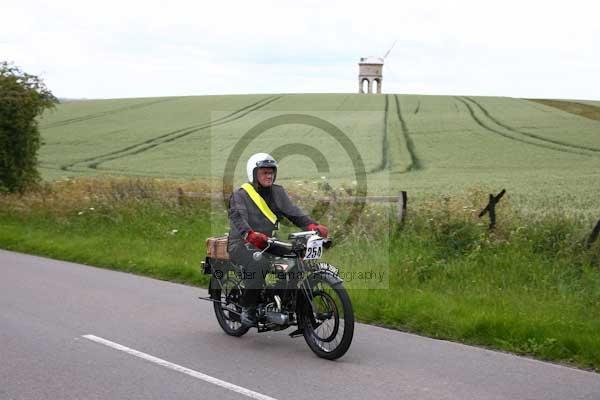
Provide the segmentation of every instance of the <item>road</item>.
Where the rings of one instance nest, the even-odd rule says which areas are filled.
[[[345,357],[333,362],[317,358],[301,338],[290,339],[285,332],[257,334],[254,329],[242,338],[229,337],[222,332],[214,317],[211,304],[196,299],[206,290],[103,269],[0,250],[0,399],[249,399],[461,399],[570,399],[600,400],[600,375],[593,373],[511,355],[361,324],[357,324],[353,344]]]

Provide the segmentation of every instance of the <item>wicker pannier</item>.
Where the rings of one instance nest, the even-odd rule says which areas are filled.
[[[225,260],[229,260],[229,255],[227,251],[228,236],[221,237],[211,237],[206,240],[207,253],[207,257]]]

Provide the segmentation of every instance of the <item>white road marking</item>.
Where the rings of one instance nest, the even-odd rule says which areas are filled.
[[[165,367],[188,375],[193,377],[216,385],[257,400],[276,400],[276,399],[230,383],[190,369],[147,354],[127,347],[111,341],[92,335],[83,335],[82,337],[87,339],[107,346]]]

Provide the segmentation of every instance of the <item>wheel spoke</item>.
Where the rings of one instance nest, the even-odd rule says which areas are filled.
[[[218,322],[226,333],[235,336],[240,336],[247,332],[248,329],[243,326],[237,317],[241,310],[241,308],[237,305],[241,292],[241,288],[239,282],[234,279],[226,277],[220,284],[219,297],[219,302],[214,302],[214,307],[217,317]]]
[[[344,310],[343,304],[339,301],[339,297],[335,290],[319,281],[315,286],[313,293],[314,314],[315,322],[319,325],[313,326],[313,332],[312,336],[316,345],[326,352],[333,352],[340,344],[345,330],[343,326],[344,319],[339,316],[343,316]]]

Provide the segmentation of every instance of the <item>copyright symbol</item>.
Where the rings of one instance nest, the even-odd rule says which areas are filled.
[[[215,270],[213,274],[215,278],[219,279],[223,278],[224,274],[223,275],[223,271],[219,270]]]
[[[226,207],[228,207],[227,200],[233,191],[234,174],[240,159],[247,147],[264,132],[270,129],[287,125],[302,125],[317,129],[330,137],[343,148],[352,165],[353,174],[356,185],[356,191],[350,212],[345,222],[347,227],[357,220],[364,207],[364,199],[367,193],[367,176],[364,162],[358,149],[349,137],[335,125],[323,119],[312,115],[302,114],[284,114],[268,118],[260,122],[249,130],[236,142],[231,151],[226,162],[223,178],[223,200]],[[299,155],[307,157],[313,161],[319,173],[329,173],[329,165],[325,156],[318,148],[301,142],[299,143],[287,143],[273,150],[272,155],[279,161],[288,156]],[[329,205],[325,203],[321,205]]]

